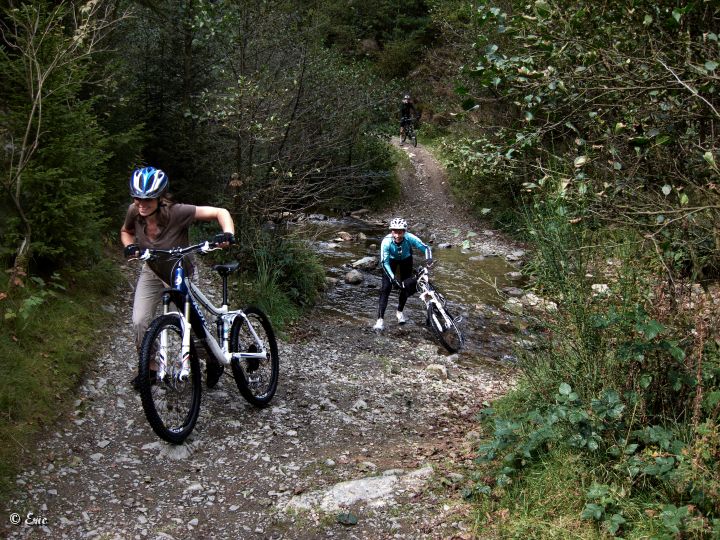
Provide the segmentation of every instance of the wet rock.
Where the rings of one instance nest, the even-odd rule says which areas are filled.
[[[308,217],[309,220],[316,221],[324,221],[329,220],[327,216],[323,214],[316,213],[314,214],[310,214]]]
[[[525,251],[523,250],[514,250],[505,257],[509,261],[518,261],[522,259],[525,255]]]
[[[362,232],[358,232],[356,237],[358,241],[363,241],[367,240],[367,236]]]
[[[370,270],[374,269],[377,265],[378,261],[376,257],[372,256],[367,256],[352,263],[352,267],[361,269],[366,270]]]
[[[325,287],[326,289],[330,289],[336,286],[339,280],[337,278],[331,277],[325,277]]]
[[[515,287],[505,287],[501,289],[504,293],[511,297],[519,297],[523,296],[524,292],[522,289]]]
[[[508,272],[504,275],[510,280],[513,281],[517,281],[522,279],[524,275],[520,272],[516,271],[510,271],[512,272]]]
[[[355,210],[350,213],[350,216],[355,218],[359,218],[370,213],[370,209],[363,209]]]
[[[439,249],[448,249],[452,247],[452,243],[440,243],[442,244],[438,244],[437,247]]]
[[[362,273],[356,270],[351,270],[350,272],[346,273],[345,278],[346,283],[356,285],[361,283],[364,281],[364,277]]]
[[[350,241],[353,239],[352,234],[349,233],[345,231],[341,231],[337,233],[337,238],[336,240],[345,242]]]

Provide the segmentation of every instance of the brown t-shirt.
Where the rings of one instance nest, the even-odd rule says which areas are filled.
[[[131,204],[128,209],[124,224],[124,229],[135,236],[135,240],[142,250],[148,248],[167,249],[177,247],[185,247],[189,245],[189,228],[195,218],[196,206],[185,204],[172,204],[167,207],[168,219],[166,226],[158,225],[158,232],[154,240],[149,238],[146,232],[145,220],[140,217],[135,205]],[[172,271],[175,264],[173,260],[160,259],[153,261],[149,261],[148,265],[166,283],[172,283]],[[189,274],[192,270],[192,261],[189,257],[184,260]]]

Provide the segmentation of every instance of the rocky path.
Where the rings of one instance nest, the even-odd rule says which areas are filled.
[[[280,340],[281,375],[279,390],[270,407],[257,411],[242,400],[231,376],[225,375],[215,389],[204,392],[201,414],[193,435],[183,446],[171,446],[158,440],[145,421],[140,400],[127,383],[136,364],[128,323],[111,330],[105,354],[90,369],[76,397],[72,414],[54,428],[36,450],[37,464],[17,476],[18,494],[5,511],[9,518],[19,517],[21,524],[3,523],[6,538],[180,539],[185,538],[272,539],[358,538],[365,539],[470,538],[471,513],[459,493],[468,481],[465,468],[473,462],[475,415],[486,401],[506,392],[513,374],[499,363],[469,364],[459,355],[448,356],[432,342],[418,338],[417,332],[395,327],[378,336],[368,328],[315,313],[308,316]],[[403,180],[404,201],[377,220],[400,214],[433,230],[439,243],[456,228],[479,227],[452,205],[441,170],[423,148],[406,148],[413,166]],[[485,235],[488,249],[507,255],[515,249],[496,234]],[[130,317],[126,294],[118,294],[117,303],[102,307],[115,311],[120,321]],[[134,283],[135,268],[127,268],[128,283]]]

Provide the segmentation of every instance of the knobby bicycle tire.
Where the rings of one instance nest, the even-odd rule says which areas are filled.
[[[192,432],[199,416],[201,397],[201,373],[198,359],[192,337],[190,345],[190,375],[186,381],[179,381],[175,376],[173,368],[180,361],[182,340],[182,327],[179,315],[162,315],[153,321],[143,339],[139,363],[140,393],[143,410],[148,421],[153,430],[161,439],[174,444],[181,444]],[[160,337],[163,331],[168,332],[167,371],[162,381],[155,381],[150,371],[150,366],[158,349]]]
[[[462,346],[463,342],[463,338],[462,334],[456,325],[450,313],[441,305],[433,301],[427,305],[427,316],[429,324],[434,334],[443,347],[451,353],[457,352]]]
[[[417,147],[417,136],[414,128],[411,128],[410,136],[413,146],[413,147]]]
[[[255,307],[248,307],[244,312],[258,336],[263,342],[268,355],[265,360],[245,359],[233,359],[231,363],[234,378],[241,394],[252,405],[262,408],[268,405],[276,392],[279,375],[279,358],[276,338],[270,322],[266,315],[259,309]],[[252,334],[248,331],[246,320],[239,316],[233,322],[230,335],[230,352],[258,352],[258,346]]]

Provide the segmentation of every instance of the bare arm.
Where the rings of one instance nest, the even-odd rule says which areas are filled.
[[[120,231],[120,236],[121,242],[124,247],[128,246],[130,244],[134,243],[135,239],[134,232],[129,231],[123,226]]]
[[[195,219],[201,221],[211,221],[216,220],[223,231],[234,235],[235,232],[234,223],[230,214],[227,209],[207,206],[196,206]]]

